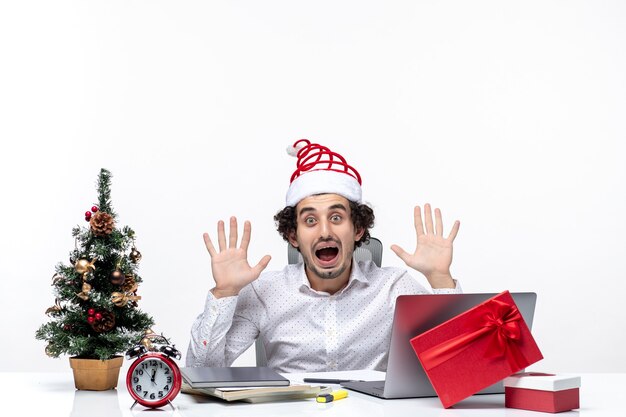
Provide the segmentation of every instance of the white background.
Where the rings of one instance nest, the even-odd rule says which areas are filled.
[[[191,326],[212,284],[209,259],[200,236],[205,230],[214,234],[216,221],[235,215],[253,221],[253,239],[248,257],[255,263],[267,252],[273,256],[269,269],[280,269],[286,262],[286,246],[274,229],[273,216],[281,207],[295,161],[283,149],[295,140],[306,136],[343,154],[363,175],[364,198],[374,207],[378,222],[372,233],[385,243],[384,265],[403,265],[388,248],[393,242],[413,250],[412,206],[429,202],[443,209],[446,232],[455,218],[461,220],[452,272],[467,292],[532,291],[539,293],[534,333],[545,358],[535,369],[562,372],[625,372],[625,277],[626,145],[626,4],[620,1],[274,1],[4,1],[0,7],[0,178],[2,202],[0,212],[0,370],[66,370],[67,358],[52,360],[44,354],[45,342],[34,340],[35,330],[48,319],[43,313],[54,301],[50,285],[55,264],[66,261],[74,243],[70,232],[96,200],[95,182],[101,166],[113,171],[113,202],[121,223],[136,230],[138,249],[143,253],[140,307],[156,319],[155,331],[166,333],[185,352]],[[250,350],[236,364],[253,364]]]

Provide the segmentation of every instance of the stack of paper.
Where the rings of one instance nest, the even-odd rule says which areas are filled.
[[[286,400],[313,398],[320,394],[326,394],[332,392],[329,387],[305,385],[275,386],[277,387],[233,387],[211,388],[192,388],[187,384],[183,382],[181,392],[198,395],[207,395],[219,398],[228,401],[243,401],[253,403]]]
[[[290,384],[290,380],[267,367],[182,367],[181,372],[184,380],[181,391],[185,393],[217,397],[227,401],[235,401],[260,402],[307,398],[315,397],[319,394],[325,394],[330,392],[330,388],[315,385],[295,384]]]

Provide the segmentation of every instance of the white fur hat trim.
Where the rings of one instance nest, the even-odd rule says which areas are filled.
[[[301,200],[307,197],[318,194],[338,194],[353,202],[362,202],[362,191],[361,186],[357,180],[349,174],[330,170],[312,170],[300,174],[291,184],[286,195],[286,205],[295,207]]]

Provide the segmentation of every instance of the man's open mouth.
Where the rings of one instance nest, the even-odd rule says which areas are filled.
[[[316,251],[315,249],[315,255],[320,262],[322,266],[330,266],[334,265],[339,253],[339,248],[333,244],[328,245],[324,245],[320,246]]]

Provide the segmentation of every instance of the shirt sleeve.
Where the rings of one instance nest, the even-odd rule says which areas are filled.
[[[186,366],[193,367],[207,366],[216,367],[224,367],[231,366],[235,359],[241,355],[254,341],[259,334],[258,325],[248,318],[247,310],[255,303],[250,299],[251,291],[245,291],[249,286],[243,289],[238,296],[217,298],[209,291],[204,310],[195,320],[191,329],[191,337],[186,357]]]
[[[425,294],[429,294],[432,290],[432,294],[453,294],[462,293],[462,289],[458,281],[454,280],[455,284],[455,288],[444,288],[434,289],[429,287],[428,289],[421,284],[407,271],[402,270],[394,281],[391,291],[392,299],[395,300],[400,295]]]

